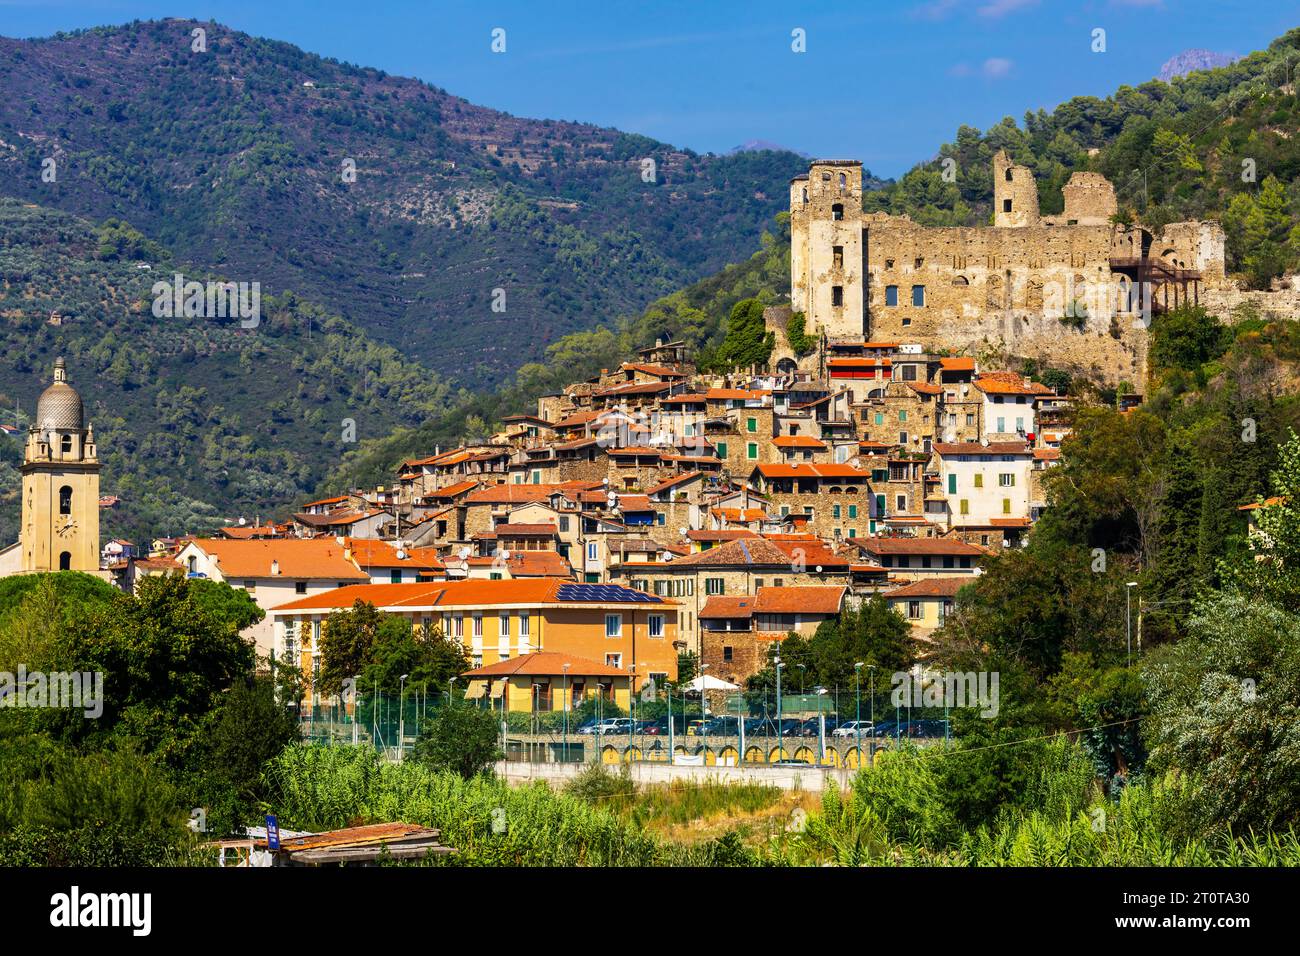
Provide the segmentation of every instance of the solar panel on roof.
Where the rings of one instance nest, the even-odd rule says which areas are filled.
[[[556,595],[559,600],[581,602],[624,602],[657,603],[658,599],[654,596],[617,585],[599,584],[564,584],[558,588]]]

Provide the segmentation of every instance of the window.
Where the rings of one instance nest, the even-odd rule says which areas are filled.
[[[1019,433],[1024,431],[1024,417],[1017,417],[1015,421],[1016,421],[1016,429]]]
[[[858,506],[855,504],[849,504],[847,512],[849,519],[857,519]]]
[[[879,425],[883,425],[884,416],[883,412],[876,412],[874,415],[874,424]]]
[[[648,634],[650,638],[664,638],[664,616],[661,614],[652,614],[648,616]]]
[[[922,603],[918,600],[908,600],[908,618],[914,620],[922,619]]]
[[[715,442],[716,453],[719,458],[726,458],[728,454],[728,446],[726,442]]]
[[[73,440],[71,435],[64,435],[61,439],[61,449],[62,455],[66,457],[72,455],[73,445]]]
[[[1012,473],[1003,473],[999,475],[999,487],[1014,487],[1015,483],[1015,475]]]
[[[621,669],[622,653],[609,653],[605,655],[605,662],[607,666]]]
[[[734,650],[732,646],[723,646],[723,658],[724,662],[732,662],[734,657]]]
[[[972,412],[968,412],[965,417],[967,426],[974,426],[975,422],[975,414]]]
[[[247,593],[256,593],[256,580],[246,580],[243,586]]]
[[[908,421],[907,415],[907,411],[901,408],[898,413],[898,420],[900,423],[904,423]]]
[[[747,443],[747,458],[750,460],[756,460],[758,457],[758,444],[753,442]]]
[[[961,499],[959,503],[959,513],[964,516],[969,514],[969,503],[968,499]]]
[[[71,570],[71,556],[70,552],[65,551],[60,553],[59,564],[59,570]]]
[[[457,640],[463,639],[463,612],[456,612],[452,618],[452,636]]]
[[[999,434],[1005,432],[1005,417],[998,417],[996,420],[996,430]]]
[[[72,508],[72,487],[64,485],[59,489],[59,515],[70,515]]]
[[[754,417],[748,417],[746,428],[749,433],[756,433],[758,429],[757,426],[757,419]]]
[[[511,632],[510,617],[510,613],[504,611],[499,613],[499,641],[504,644],[508,644]]]
[[[483,618],[481,612],[472,612],[472,638],[476,641],[481,641],[483,637]]]
[[[908,433],[905,431],[901,431],[899,434],[899,444],[905,446],[908,442]]]
[[[843,247],[838,245],[832,247],[833,268],[838,270],[843,268]]]
[[[915,365],[905,365],[901,367],[901,376],[903,381],[917,381],[917,369]],[[923,396],[923,400],[927,400],[927,398]]]
[[[957,477],[955,473],[951,473],[947,476],[948,480],[948,494],[955,494],[957,490]]]
[[[598,542],[589,542],[587,545],[587,560],[594,563],[598,558]]]
[[[706,595],[720,595],[724,593],[725,589],[725,578],[705,578],[706,591]]]
[[[983,477],[982,473],[976,473],[973,477],[973,486],[976,488],[983,488]]]
[[[832,287],[832,307],[843,307],[843,287],[838,285]]]
[[[887,285],[885,291],[885,304],[892,307],[898,305],[898,287],[895,285]]]
[[[622,626],[623,618],[622,614],[605,614],[605,633],[607,638],[618,638],[622,636]]]
[[[911,290],[912,304],[915,307],[924,307],[925,303],[925,289],[924,285],[913,285]]]
[[[832,518],[838,520],[841,516],[841,506],[838,504],[834,504],[832,507]]]
[[[390,583],[399,584],[402,582],[402,573],[400,569],[392,569],[390,572]]]
[[[905,512],[907,505],[907,496],[902,494],[896,496],[896,507],[898,512]]]
[[[569,531],[569,516],[561,516],[559,519],[559,532],[566,533]]]
[[[1003,199],[1003,211],[1009,213],[1012,209],[1012,199]],[[1008,170],[1008,180],[1010,177],[1010,173]]]
[[[307,582],[303,581],[295,582],[295,592],[298,594],[307,594]]]
[[[837,203],[832,205],[832,220],[839,221],[843,220],[843,204]]]
[[[1004,498],[1002,504],[1002,510],[1003,514],[1011,514],[1011,498]]]

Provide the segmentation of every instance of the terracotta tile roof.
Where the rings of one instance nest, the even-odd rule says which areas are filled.
[[[350,608],[358,600],[370,603],[381,609],[473,609],[492,606],[538,606],[621,607],[653,608],[657,606],[674,606],[679,602],[655,596],[652,601],[614,599],[619,592],[644,593],[615,585],[600,585],[603,593],[610,596],[608,600],[585,600],[561,596],[561,588],[584,586],[549,577],[508,580],[469,580],[465,581],[351,585],[293,601],[272,609],[273,613],[300,611],[319,611]]]
[[[754,612],[756,600],[752,595],[736,596],[715,595],[708,598],[698,615],[699,619],[733,619],[750,618]]]
[[[910,583],[886,593],[885,597],[889,599],[919,597],[955,597],[959,589],[975,581],[973,576],[961,577],[930,577]]]
[[[312,527],[323,527],[346,526],[378,515],[388,513],[381,509],[369,509],[365,511],[356,511],[351,509],[323,514],[315,514],[297,513],[292,516],[295,522]]]
[[[1277,496],[1266,499],[1261,502],[1254,502],[1239,506],[1238,510],[1247,511],[1257,510],[1263,507],[1274,507],[1288,503],[1289,499],[1284,496]]]
[[[936,395],[940,394],[944,391],[941,386],[929,383],[919,382],[905,382],[904,384],[911,388],[919,393],[931,395]]]
[[[991,442],[986,445],[978,442],[948,443],[939,442],[932,445],[932,449],[941,455],[984,455],[1029,454],[1032,450],[1027,442],[1019,441],[1017,442]]]
[[[135,567],[147,570],[164,571],[184,571],[182,565],[170,557],[148,557],[146,558],[138,558],[133,561]]]
[[[846,464],[813,464],[807,463],[795,464],[759,463],[754,469],[767,478],[819,478],[866,479],[870,477],[870,473]]]
[[[690,393],[666,397],[660,400],[660,405],[676,404],[699,403],[706,403],[708,396],[704,393]]]
[[[471,679],[496,678],[514,676],[548,676],[561,677],[566,674],[564,665],[569,664],[567,672],[569,677],[627,677],[629,672],[598,662],[564,653],[545,651],[523,655],[465,672],[462,676]]]
[[[630,511],[635,512],[651,511],[653,508],[648,495],[640,494],[642,495],[618,495],[618,508],[625,513]]]
[[[727,529],[725,530],[691,530],[687,532],[687,539],[697,541],[731,541],[740,538],[755,538],[760,536],[756,532],[746,529]]]
[[[466,504],[506,504],[529,503],[544,500],[552,495],[567,490],[559,485],[551,484],[501,483],[481,488],[468,494],[462,501]]]
[[[403,551],[405,558],[398,558],[398,548],[388,542],[376,540],[347,538],[344,547],[351,549],[353,561],[361,567],[430,569],[441,566],[415,557],[408,551]]]
[[[1034,458],[1038,460],[1058,460],[1062,457],[1060,449],[1052,448],[1035,448],[1033,452]]]
[[[1002,518],[994,517],[989,519],[989,525],[996,528],[1001,527],[1026,528],[1031,526],[1030,518],[1024,517]]]
[[[807,448],[819,450],[825,450],[827,447],[825,443],[811,436],[803,435],[778,436],[773,442],[776,447],[783,448]]]
[[[771,390],[754,389],[744,389],[710,388],[706,394],[708,400],[729,400],[733,399],[744,400],[757,400],[771,394]]]
[[[553,523],[503,523],[497,525],[494,530],[497,537],[508,536],[552,536],[558,533],[557,525]]]
[[[975,365],[975,359],[972,357],[957,357],[941,358],[940,363],[941,369],[945,371],[974,371]]]
[[[841,609],[848,588],[841,586],[771,586],[758,589],[755,604],[755,612],[768,614],[783,613],[838,614]]]
[[[668,378],[687,378],[686,373],[661,365],[646,363],[624,363],[620,368],[624,370],[640,371],[646,374],[655,375]]]
[[[427,493],[424,497],[439,498],[453,498],[467,493],[479,486],[480,482],[475,480],[464,480]]]
[[[766,512],[760,508],[741,509],[737,508],[711,508],[711,514],[715,517],[725,521],[747,523],[766,520],[767,516]]]
[[[1035,395],[1053,395],[1053,391],[1040,383],[1032,382],[1026,384],[1023,377],[1011,372],[988,372],[975,377],[973,383],[976,388],[987,394]]]
[[[505,570],[514,578],[568,578],[572,576],[573,570],[569,562],[558,552],[547,550],[535,551],[511,551],[509,558],[504,560]],[[474,568],[499,566],[497,557],[470,557],[466,562],[468,566]]]
[[[852,541],[860,548],[875,555],[905,555],[920,554],[966,556],[981,556],[986,553],[981,549],[958,539],[948,538],[894,538],[879,537],[875,538],[857,538]]]
[[[333,538],[290,539],[265,540],[195,539],[192,543],[206,554],[217,558],[217,567],[224,578],[271,578],[272,561],[277,562],[280,579],[368,580],[368,576],[343,557],[343,550]]]
[[[305,509],[315,506],[336,504],[346,502],[349,497],[345,495],[308,502],[301,506]]]

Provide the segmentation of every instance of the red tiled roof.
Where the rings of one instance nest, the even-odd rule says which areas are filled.
[[[917,597],[955,597],[960,588],[972,583],[975,579],[972,575],[962,577],[931,577],[916,581],[886,593],[885,597],[889,599]]]
[[[564,653],[544,651],[523,655],[465,672],[462,676],[471,679],[517,676],[546,676],[563,677],[566,673],[571,677],[627,677],[629,672],[587,659]]]

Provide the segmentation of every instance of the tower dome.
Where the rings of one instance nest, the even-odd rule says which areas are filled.
[[[65,361],[61,357],[56,359],[54,367],[54,382],[41,393],[38,400],[35,421],[36,426],[41,432],[53,429],[65,430],[70,429],[79,430],[83,428],[84,416],[83,404],[79,393],[66,382]]]

